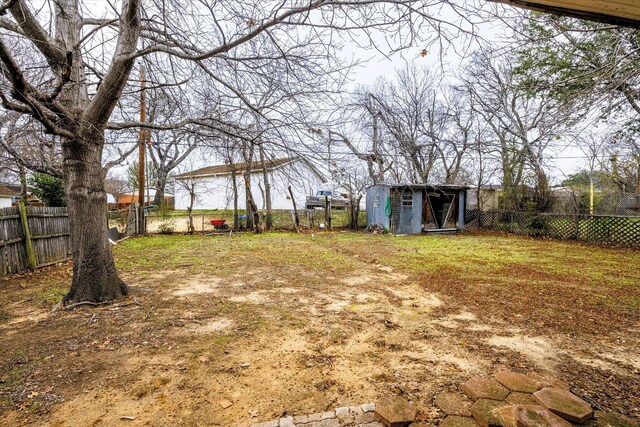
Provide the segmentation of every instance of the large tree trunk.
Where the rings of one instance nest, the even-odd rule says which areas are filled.
[[[102,154],[103,131],[82,131],[76,140],[63,142],[63,169],[70,223],[72,246],[73,272],[72,287],[64,299],[64,303],[85,301],[98,302],[106,302],[120,299],[129,292],[127,286],[118,276],[107,235],[107,217],[106,194],[104,186],[104,174],[101,162]]]
[[[153,202],[153,204],[162,208],[166,207],[165,197],[165,190],[167,182],[168,172],[162,168],[156,168],[156,177],[155,190],[156,190]]]

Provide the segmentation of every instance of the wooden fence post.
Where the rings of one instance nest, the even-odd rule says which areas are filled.
[[[325,231],[331,231],[331,200],[330,202],[329,196],[325,196]]]
[[[22,200],[19,205],[20,215],[22,225],[24,233],[24,238],[25,244],[28,260],[29,267],[34,271],[36,270],[36,259],[31,238],[28,222],[28,218],[25,204]]]

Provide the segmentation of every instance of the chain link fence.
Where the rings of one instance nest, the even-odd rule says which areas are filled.
[[[566,214],[523,212],[514,212],[498,210],[488,211],[480,211],[476,209],[466,210],[465,221],[466,229],[483,229],[542,237],[583,241],[602,244],[636,247],[640,247],[640,216],[592,215],[576,214],[572,215]]]

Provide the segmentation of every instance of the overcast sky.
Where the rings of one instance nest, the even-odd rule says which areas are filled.
[[[345,59],[353,59],[367,62],[353,70],[350,76],[351,83],[347,86],[347,90],[351,90],[357,85],[366,85],[374,83],[379,77],[393,78],[396,68],[402,68],[407,64],[416,63],[421,66],[427,66],[432,70],[444,76],[447,81],[455,82],[455,77],[462,73],[465,56],[477,47],[477,42],[472,38],[466,38],[461,37],[450,44],[444,52],[440,52],[436,43],[428,47],[428,52],[425,57],[420,54],[424,46],[416,45],[388,57],[374,49],[363,49],[353,42],[344,40],[345,47],[340,51]],[[553,155],[549,162],[549,174],[556,184],[566,176],[580,169],[584,163],[583,153],[576,148],[571,146],[568,141],[558,141],[559,146],[566,146]],[[508,47],[509,32],[507,26],[497,20],[492,20],[476,27],[477,33],[485,43]],[[442,9],[439,19],[453,21],[460,19],[448,9]],[[487,5],[487,10],[510,10],[508,6],[482,2]],[[84,3],[89,7],[104,5],[101,0],[90,0]],[[198,161],[192,166],[199,167],[204,166],[204,161]],[[384,39],[376,40],[378,46],[384,46]],[[118,173],[122,173],[126,165],[117,169]],[[130,156],[129,163],[135,161],[134,156]]]

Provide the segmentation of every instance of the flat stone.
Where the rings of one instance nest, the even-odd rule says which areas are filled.
[[[544,406],[557,415],[569,421],[577,423],[582,423],[593,417],[594,413],[590,405],[586,402],[574,395],[568,391],[556,388],[548,387],[534,393],[533,395],[540,404]]]
[[[506,407],[511,406],[508,402],[481,398],[472,405],[471,410],[473,417],[481,427],[498,426],[502,426],[502,422],[498,414],[499,410]]]
[[[226,399],[224,399],[219,402],[220,406],[224,409],[226,409],[232,406],[233,404],[232,402]]]
[[[277,419],[275,420],[273,420],[265,422],[254,424],[250,427],[278,427],[279,425],[279,420]]]
[[[279,423],[279,427],[295,427],[294,420],[293,422],[293,417],[290,416],[286,417],[280,418]]]
[[[374,412],[364,412],[361,414],[356,416],[355,419],[355,423],[358,424],[364,424],[369,423],[375,421],[375,416]]]
[[[510,390],[515,392],[534,393],[542,388],[542,384],[523,374],[509,371],[503,371],[495,374],[495,379],[501,384]]]
[[[363,417],[364,413],[361,407],[357,406],[353,406],[347,407],[336,408],[335,413],[336,416],[340,422],[348,424],[359,423],[364,423],[374,421],[374,416],[372,412],[369,412],[367,417]]]
[[[361,410],[362,408],[363,412],[373,412],[375,409],[375,404],[373,403],[369,403],[361,405]]]
[[[478,427],[478,425],[474,419],[470,417],[467,417],[451,415],[446,417],[444,421],[439,424],[439,427]]]
[[[532,394],[528,393],[516,392],[511,392],[505,400],[509,403],[513,404],[534,405],[538,405],[538,401],[534,397]]]
[[[454,415],[467,417],[471,417],[470,406],[471,408],[471,403],[466,396],[456,393],[443,392],[437,396],[434,402],[437,407],[444,412],[445,415]]]
[[[300,415],[298,416],[294,416],[293,419],[294,424],[305,424],[309,422],[310,422],[309,417],[308,415]]]
[[[502,400],[506,398],[509,393],[509,390],[493,379],[489,379],[480,377],[473,377],[462,385],[462,389],[465,394],[473,400],[477,400],[483,398],[487,399]]]
[[[544,387],[552,387],[562,389],[567,391],[570,389],[569,385],[565,382],[549,375],[539,373],[535,372],[527,372],[526,376],[539,383]]]
[[[325,412],[323,413],[315,413],[308,415],[308,422],[317,422],[328,419],[335,418],[336,416],[334,412]]]
[[[640,426],[640,422],[624,415],[613,412],[607,412],[595,411],[595,418],[587,421],[583,425],[583,427],[636,427]]]
[[[336,418],[331,418],[333,419],[326,419],[312,424],[308,424],[308,426],[317,427],[341,427],[341,425],[340,421]]]
[[[544,407],[539,405],[516,405],[500,409],[498,413],[504,427],[571,427],[571,424],[551,412]]]
[[[376,418],[388,427],[403,427],[407,426],[414,421],[417,413],[417,409],[415,406],[399,396],[394,396],[385,398],[376,403],[376,406],[374,411]]]

